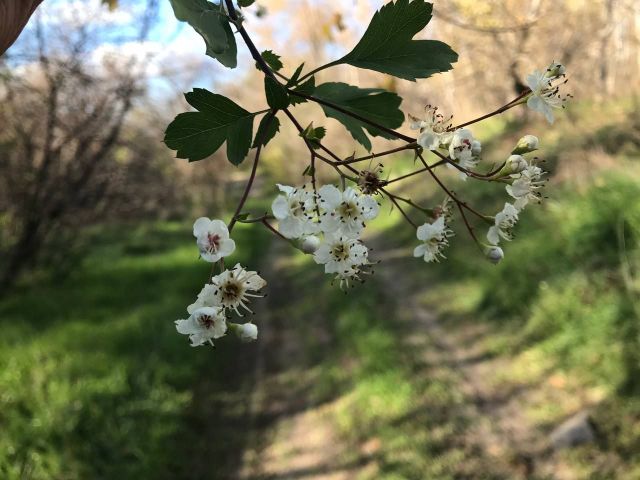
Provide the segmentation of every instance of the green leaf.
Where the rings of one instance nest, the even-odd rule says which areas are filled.
[[[306,81],[300,85],[293,89],[293,91],[307,95],[312,95],[315,90],[315,77],[312,76]],[[307,102],[306,98],[296,96],[291,94],[290,99],[290,104],[295,105]]]
[[[261,56],[266,63],[268,64],[271,69],[275,71],[279,71],[283,66],[282,62],[280,60],[281,57],[270,50],[266,50],[261,53]],[[256,66],[260,71],[261,69],[256,63]]]
[[[235,68],[237,64],[237,47],[234,35],[227,17],[220,9],[220,5],[203,0],[170,0],[175,15],[178,20],[187,22],[202,36],[206,45],[206,54],[229,68]]]
[[[397,94],[380,89],[363,89],[343,83],[324,83],[315,88],[314,97],[330,102],[348,111],[359,115],[387,128],[395,129],[401,126],[404,121],[404,115],[399,108],[402,100]],[[393,138],[383,131],[353,118],[330,107],[320,105],[326,116],[337,120],[344,125],[354,138],[369,151],[372,147],[371,143],[364,130],[373,136],[381,136],[385,138]]]
[[[283,86],[277,81],[271,77],[265,75],[265,81],[264,83],[267,102],[270,108],[275,110],[279,110],[287,108],[289,104],[289,95]]]
[[[432,5],[422,0],[397,0],[384,5],[374,16],[361,40],[349,54],[332,64],[346,63],[361,68],[377,71],[415,82],[416,78],[426,78],[436,73],[448,71],[457,60],[458,56],[446,43],[433,40],[411,40],[415,35],[427,26],[432,16]]]
[[[251,145],[254,114],[247,111],[226,97],[210,92],[205,89],[196,89],[185,95],[186,101],[199,111],[179,114],[166,130],[164,141],[169,148],[176,150],[178,158],[185,158],[191,161],[201,160],[211,155],[219,149],[226,140],[227,144],[227,154],[229,161],[235,165],[239,165],[246,156]]]
[[[252,5],[255,1],[256,0],[238,0],[238,6],[241,7],[247,7]]]
[[[326,129],[323,127],[318,127],[314,128],[312,122],[298,135],[306,139],[311,145],[315,149],[319,148],[320,144],[320,140],[325,137],[326,133]]]
[[[280,122],[278,118],[271,115],[267,113],[262,119],[259,125],[257,133],[256,133],[253,145],[253,148],[256,148],[260,143],[262,146],[266,146],[270,140],[274,138],[277,133],[279,132]]]
[[[301,74],[304,67],[304,63],[302,63],[295,71],[294,73],[286,85],[287,88],[291,88],[292,86],[296,85],[299,79]]]

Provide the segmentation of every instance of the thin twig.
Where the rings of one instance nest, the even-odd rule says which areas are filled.
[[[398,203],[394,195],[390,193],[383,188],[378,189],[383,193],[388,196],[391,201],[398,209],[403,216],[407,221],[409,223],[415,228],[417,229],[417,226],[410,218],[401,207]]]
[[[351,164],[355,163],[385,156],[406,150],[414,149],[418,146],[417,143],[411,143],[404,146],[378,153],[371,154],[366,156],[344,160],[337,162],[338,164],[343,165]]]
[[[243,194],[234,214],[228,226],[230,234],[237,221],[237,217],[241,212],[247,200],[255,179],[259,162],[260,156],[262,150],[264,137],[274,117],[273,113],[268,114],[269,117],[265,126],[263,138],[258,139],[258,144],[250,176],[245,187]]]

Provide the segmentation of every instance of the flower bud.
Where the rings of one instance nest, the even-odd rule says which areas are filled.
[[[528,153],[534,151],[538,149],[539,141],[537,137],[532,135],[526,135],[519,139],[519,140],[512,152],[512,154],[521,154]]]
[[[236,334],[240,339],[241,341],[246,342],[251,342],[257,340],[258,334],[258,329],[256,325],[252,323],[246,323],[244,324],[237,324],[234,330]]]
[[[500,174],[502,176],[517,174],[521,172],[527,168],[528,164],[526,160],[520,155],[511,155],[507,160],[503,168],[501,169]]]
[[[309,235],[304,238],[301,243],[300,248],[303,252],[307,254],[311,254],[315,253],[318,248],[320,244],[320,240],[317,236],[313,235]]]
[[[566,68],[561,64],[556,62],[552,62],[547,69],[545,76],[547,78],[555,78],[565,74],[566,70]]]
[[[488,260],[495,264],[497,264],[504,258],[504,254],[503,250],[499,247],[494,245],[490,245],[485,248],[485,255]]]

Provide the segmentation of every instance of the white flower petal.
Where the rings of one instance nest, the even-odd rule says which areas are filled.
[[[211,227],[211,223],[212,223],[210,219],[205,217],[199,217],[194,223],[193,228],[193,232],[194,236],[199,237],[205,235],[209,232]]]
[[[225,239],[225,240],[220,241],[218,254],[222,257],[226,257],[232,254],[234,251],[236,247],[235,241],[232,239]]]
[[[423,244],[416,246],[413,252],[414,257],[422,257],[425,255],[426,249],[426,245],[424,244]]]
[[[272,211],[277,220],[281,220],[289,216],[290,212],[289,203],[286,197],[282,195],[278,195],[274,200],[272,204]]]
[[[318,193],[324,202],[323,207],[327,209],[333,209],[337,207],[342,201],[342,193],[338,188],[333,185],[325,185],[319,189]]]
[[[487,233],[487,240],[488,240],[490,244],[495,245],[499,244],[500,240],[500,237],[498,233],[498,228],[494,226],[493,226],[491,227],[490,227]]]

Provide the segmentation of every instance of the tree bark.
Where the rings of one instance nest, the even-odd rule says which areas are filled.
[[[0,56],[4,54],[7,49],[11,46],[18,37],[26,25],[29,19],[37,7],[43,0],[0,0]]]

